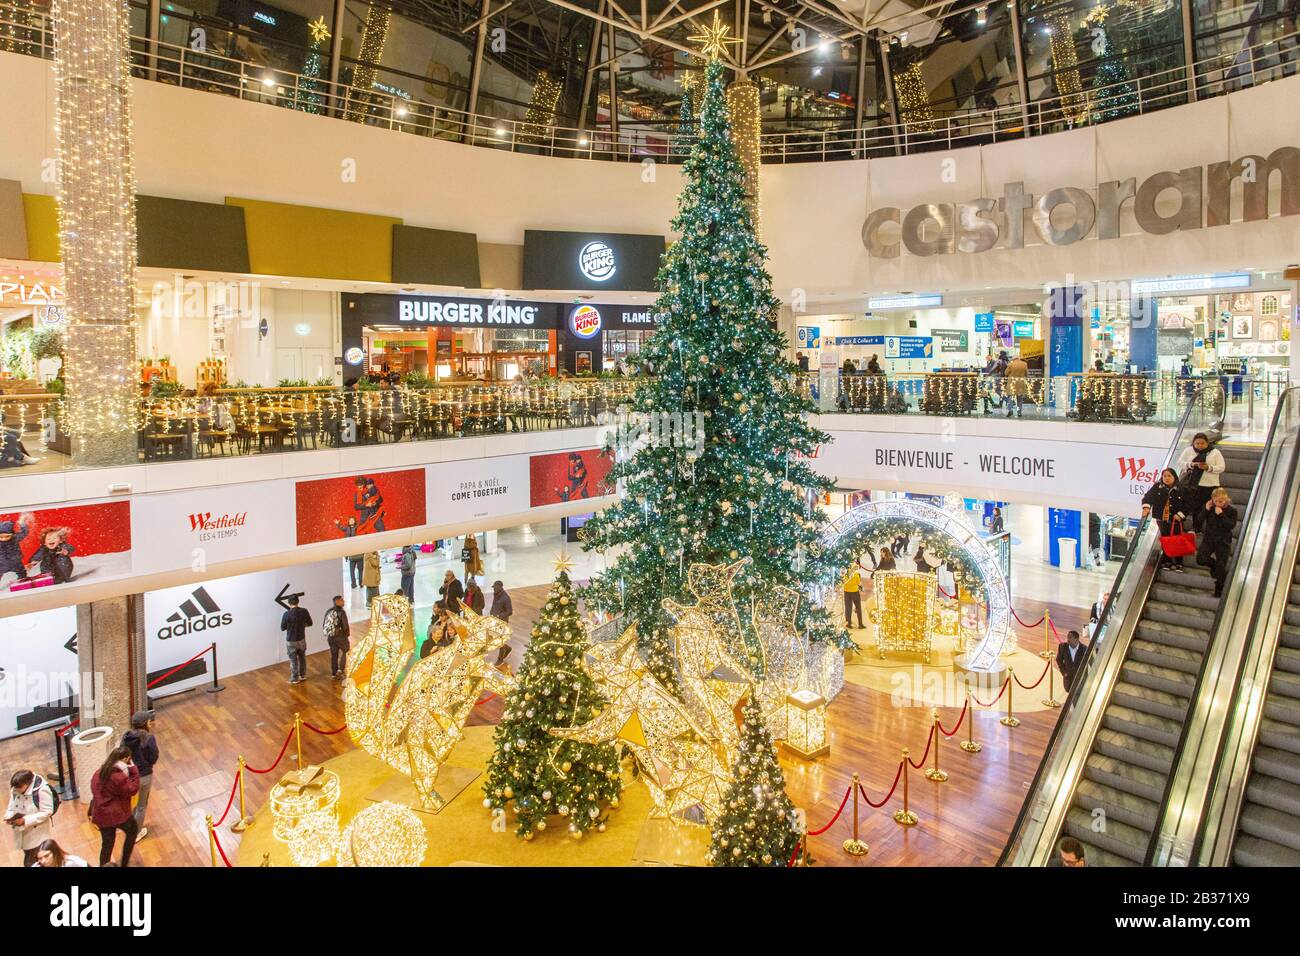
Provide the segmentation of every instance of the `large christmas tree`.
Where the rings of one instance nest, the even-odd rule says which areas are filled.
[[[621,786],[618,757],[612,745],[563,740],[548,733],[551,728],[581,725],[595,717],[606,704],[581,663],[588,644],[567,570],[567,559],[560,559],[558,575],[535,626],[517,680],[494,736],[495,751],[487,769],[484,806],[504,810],[512,803],[517,822],[516,833],[527,840],[546,827],[546,816],[557,815],[567,818],[569,832],[577,837],[592,827],[600,827],[604,804],[617,804]]]
[[[708,862],[714,866],[786,866],[793,855],[800,838],[794,819],[793,807],[785,792],[784,776],[776,756],[773,741],[764,724],[759,706],[751,699],[744,707],[739,755],[733,768],[733,782],[725,797],[723,814],[713,822]]]
[[[654,675],[672,685],[673,663],[664,598],[681,599],[686,570],[692,562],[729,563],[745,555],[753,560],[734,582],[737,604],[747,609],[752,598],[778,584],[800,589],[808,582],[833,578],[832,556],[822,553],[817,540],[826,518],[814,501],[832,485],[813,471],[807,460],[828,437],[804,419],[814,406],[795,388],[796,365],[784,357],[788,342],[773,322],[778,306],[765,265],[766,250],[756,237],[746,208],[744,174],[729,132],[721,63],[715,57],[708,62],[698,115],[699,138],[683,168],[685,183],[672,227],[681,237],[668,251],[658,276],[660,328],[636,357],[647,378],[633,398],[634,410],[663,420],[678,413],[688,422],[698,412],[703,434],[699,443],[652,441],[616,462],[611,474],[623,483],[623,498],[585,525],[584,546],[598,551],[627,546],[607,570],[594,576],[585,597],[598,610],[625,614],[636,627]],[[849,641],[823,609],[802,604],[797,625],[814,640]]]

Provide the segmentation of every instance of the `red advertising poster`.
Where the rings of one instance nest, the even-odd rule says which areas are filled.
[[[296,482],[296,542],[300,545],[422,525],[426,523],[425,488],[425,472],[422,468],[401,471],[368,473],[360,475]]]
[[[535,507],[603,496],[613,491],[604,484],[612,465],[611,458],[597,448],[579,451],[551,453],[531,456],[529,463],[530,473],[530,506]]]
[[[131,526],[129,501],[115,501],[101,504],[69,506],[0,513],[0,596],[69,582],[121,576],[131,572]]]

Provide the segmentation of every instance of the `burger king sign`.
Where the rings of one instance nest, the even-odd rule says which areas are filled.
[[[598,310],[590,305],[581,305],[573,309],[569,317],[569,327],[573,335],[580,339],[587,340],[592,339],[600,333],[602,324],[601,316]]]

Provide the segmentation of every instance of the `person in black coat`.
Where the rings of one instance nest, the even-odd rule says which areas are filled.
[[[1086,646],[1080,643],[1080,633],[1076,630],[1069,630],[1067,637],[1067,641],[1059,645],[1056,657],[1056,663],[1061,673],[1063,686],[1066,691],[1070,691],[1075,678],[1082,666],[1085,656]]]
[[[446,570],[444,577],[444,581],[438,592],[447,611],[453,614],[459,614],[461,609],[461,603],[465,595],[464,587],[451,570]]]
[[[1171,468],[1164,468],[1161,474],[1160,480],[1147,491],[1142,500],[1143,517],[1153,516],[1157,522],[1161,537],[1170,535],[1175,519],[1181,524],[1186,515],[1188,507],[1185,501],[1186,493],[1179,485],[1178,474]],[[1183,557],[1174,558],[1164,557],[1161,560],[1171,562],[1175,571],[1183,571]]]
[[[1237,520],[1237,513],[1226,490],[1221,486],[1215,488],[1210,499],[1205,505],[1205,514],[1203,530],[1197,554],[1198,563],[1206,566],[1215,582],[1214,595],[1218,598],[1221,594],[1231,554],[1233,528]]]

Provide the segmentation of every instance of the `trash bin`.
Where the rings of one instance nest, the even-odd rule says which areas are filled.
[[[1077,546],[1077,539],[1065,537],[1059,537],[1057,541],[1059,567],[1062,572],[1073,573],[1077,566],[1076,556]]]
[[[78,732],[71,740],[72,754],[78,779],[83,782],[84,792],[89,792],[90,776],[102,766],[118,737],[113,728],[106,726],[99,726]]]

